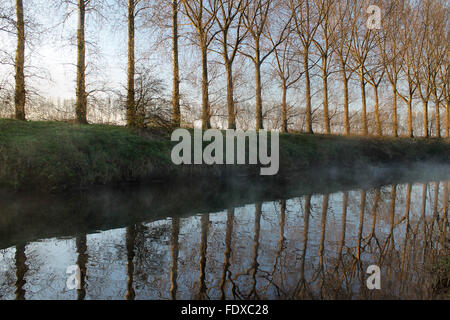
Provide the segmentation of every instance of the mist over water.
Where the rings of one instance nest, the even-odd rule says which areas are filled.
[[[148,185],[98,189],[94,191],[69,195],[56,195],[46,198],[30,195],[19,203],[12,198],[1,201],[2,219],[0,223],[0,299],[7,299],[322,299],[425,299],[438,298],[442,291],[436,269],[442,259],[449,256],[449,223],[448,218],[450,165],[420,164],[407,168],[365,168],[343,177],[344,168],[335,168],[292,179],[289,183],[252,183],[237,180],[227,185],[201,183],[186,185]],[[366,284],[368,265],[378,265],[381,269],[381,290],[368,290]],[[67,266],[77,264],[82,273],[80,290],[67,290]]]

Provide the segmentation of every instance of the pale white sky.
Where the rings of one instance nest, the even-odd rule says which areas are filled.
[[[25,11],[33,20],[42,25],[35,30],[43,30],[45,25],[54,27],[44,33],[34,33],[28,36],[31,40],[39,36],[39,40],[32,40],[33,44],[26,47],[28,71],[39,75],[39,79],[34,77],[27,79],[28,83],[39,88],[42,94],[55,97],[69,98],[75,96],[76,56],[75,38],[76,34],[77,18],[74,13],[62,24],[65,12],[51,7],[48,0],[33,0],[33,6],[29,7],[32,1],[24,1]],[[86,21],[86,40],[96,45],[88,44],[86,57],[88,68],[87,83],[108,82],[109,86],[115,89],[120,88],[126,81],[127,45],[126,21],[121,26],[119,12],[117,17],[106,15],[104,20],[88,14]],[[155,41],[152,35],[148,36],[141,30],[137,30],[136,55],[138,59],[148,55],[153,63],[156,74],[170,85],[170,56],[165,59],[159,59],[156,64],[156,55],[165,54],[159,51],[154,53],[149,48]],[[0,41],[3,45],[3,50],[7,51],[10,56],[14,58],[15,42],[15,35],[0,31]],[[0,78],[7,76],[11,82],[13,78],[13,66],[0,65]],[[2,0],[7,5],[14,6],[14,0]]]

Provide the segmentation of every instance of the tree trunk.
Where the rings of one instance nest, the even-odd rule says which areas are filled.
[[[436,93],[435,104],[435,115],[436,133],[436,137],[439,137],[440,139],[441,135],[440,128],[441,128],[440,123],[440,111],[439,104],[440,106],[439,99]]]
[[[255,53],[256,54],[255,59],[255,64],[256,92],[256,130],[262,130],[264,127],[263,123],[262,106],[262,96],[261,75],[261,68],[260,55],[259,46],[257,43]]]
[[[450,122],[449,124],[450,120],[449,106],[449,102],[447,99],[446,106],[446,131],[445,135],[447,138],[450,137],[450,130],[449,132],[450,128],[449,129]]]
[[[375,112],[377,131],[377,136],[382,136],[382,129],[379,111],[379,99],[378,86],[373,86],[374,91],[375,103]]]
[[[398,137],[398,129],[397,110],[397,94],[396,83],[392,86],[393,94],[393,135],[394,137]]]
[[[411,138],[413,138],[414,133],[413,132],[413,121],[412,104],[413,96],[411,92],[409,93],[408,102],[408,136]]]
[[[25,34],[24,17],[23,0],[16,0],[17,22],[17,47],[15,63],[15,118],[18,120],[25,120],[25,102],[26,98],[25,85],[24,66],[25,56]]]
[[[367,137],[368,133],[367,117],[366,112],[366,99],[365,84],[363,67],[361,67],[360,74],[360,85],[361,89],[362,105],[362,134]]]
[[[127,85],[128,83],[127,90],[126,113],[127,119],[127,126],[132,127],[138,126],[137,113],[135,102],[135,36],[135,25],[134,21],[135,7],[135,0],[129,0],[128,5],[128,62]]]
[[[180,99],[179,86],[180,81],[179,76],[179,68],[178,45],[178,0],[174,0],[172,3],[172,52],[173,74],[173,86],[172,109],[172,125],[175,127],[180,127],[181,123]]]
[[[236,129],[235,115],[234,104],[234,93],[233,78],[232,63],[227,59],[229,58],[225,58],[225,64],[227,80],[227,99],[228,121],[228,129]]]
[[[422,99],[424,111],[424,116],[423,114],[424,120],[423,128],[424,130],[424,137],[428,138],[429,137],[428,128],[428,101],[424,99]]]
[[[86,68],[85,63],[85,30],[84,32],[85,24],[85,0],[78,0],[78,19],[77,42],[77,78],[76,101],[76,122],[78,123],[87,124],[87,100],[85,80],[85,72]]]
[[[329,115],[328,104],[328,81],[327,66],[327,62],[326,58],[322,58],[323,64],[322,68],[323,74],[322,73],[323,87],[323,105],[325,134],[330,134],[331,132]]]
[[[312,134],[313,133],[312,124],[312,120],[311,99],[311,91],[310,84],[309,63],[309,55],[307,51],[305,49],[304,58],[305,82],[305,88],[306,110],[306,133]]]
[[[208,65],[207,54],[206,35],[200,34],[201,59],[202,65],[202,129],[205,130],[211,128],[210,119],[210,115],[209,96],[208,89],[209,85],[208,80]]]
[[[282,133],[286,133],[288,132],[287,113],[287,86],[286,81],[287,80],[283,79],[282,84],[282,120],[281,131]]]
[[[351,127],[350,129],[349,114],[349,92],[348,81],[347,76],[345,70],[342,70],[343,74],[344,92],[344,115],[345,129],[345,133],[346,135],[350,135]]]

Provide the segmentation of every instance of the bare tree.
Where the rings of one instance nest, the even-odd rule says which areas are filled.
[[[333,18],[336,22],[335,35],[332,39],[332,49],[335,53],[340,67],[340,71],[344,88],[344,126],[345,134],[349,135],[351,131],[349,116],[349,82],[354,71],[350,66],[349,61],[351,57],[351,44],[353,39],[351,37],[355,35],[352,31],[351,17],[352,7],[355,6],[355,1],[351,0],[346,0],[344,1],[339,1],[334,8],[333,13]]]
[[[263,122],[262,99],[261,67],[264,62],[285,39],[285,33],[289,26],[290,20],[285,23],[281,33],[279,33],[279,38],[270,46],[264,49],[263,40],[268,38],[268,31],[271,15],[275,13],[275,2],[271,0],[259,0],[250,2],[245,11],[243,22],[252,40],[251,44],[246,45],[251,48],[251,54],[243,51],[241,53],[253,62],[255,69],[255,81],[256,89],[255,93],[256,97],[256,131],[264,128]]]
[[[418,49],[417,53],[414,57],[414,74],[417,86],[417,91],[422,102],[423,106],[423,133],[424,137],[429,137],[428,109],[429,101],[430,101],[433,87],[433,63],[432,58],[429,54],[433,49],[433,45],[431,41],[431,36],[433,17],[432,1],[426,0],[419,4],[416,10],[418,10],[419,14],[415,31],[415,45]]]
[[[379,97],[379,87],[382,82],[384,78],[386,69],[382,59],[380,59],[380,53],[381,52],[377,51],[373,54],[368,57],[368,63],[364,66],[365,72],[365,78],[368,83],[372,86],[374,94],[375,106],[376,132],[377,136],[382,136],[383,134],[379,108],[380,108]],[[394,123],[397,123],[396,117],[396,106],[393,113]],[[394,132],[398,132],[395,128]],[[396,128],[396,124],[394,127]],[[393,134],[396,135],[396,133]]]
[[[77,77],[76,84],[77,82],[76,93],[76,121],[83,124],[87,123],[87,104],[86,81],[86,63],[85,32],[85,22],[86,8],[89,4],[91,0],[78,0],[77,9],[78,7],[78,16],[77,39]]]
[[[217,0],[182,0],[186,14],[197,33],[201,53],[202,83],[202,129],[205,130],[211,127],[210,118],[211,116],[209,100],[208,61],[208,48],[215,37],[215,33],[212,32],[215,16],[217,14],[218,6]]]
[[[181,115],[181,102],[180,85],[181,81],[180,76],[180,63],[179,42],[182,35],[180,33],[180,29],[183,25],[181,14],[182,4],[182,0],[172,0],[169,4],[167,0],[145,0],[147,6],[152,10],[146,10],[144,21],[145,25],[150,25],[154,29],[158,29],[161,33],[158,40],[155,45],[156,47],[163,43],[163,47],[166,48],[169,39],[171,43],[172,67],[172,100],[171,121],[173,127],[180,127],[182,122]],[[166,36],[167,30],[170,30],[170,34]]]
[[[321,8],[317,8],[308,0],[289,0],[289,5],[292,15],[295,31],[300,41],[302,48],[303,64],[305,79],[305,91],[306,113],[306,133],[313,133],[312,124],[311,90],[310,61],[310,51],[314,41],[317,31],[321,24],[321,17],[319,13],[322,11]]]
[[[135,96],[135,74],[136,76],[135,67],[135,21],[137,16],[143,11],[150,8],[148,3],[144,0],[128,0],[128,61],[127,84],[126,117],[127,115],[127,126],[134,127],[139,127],[143,126],[143,117],[138,117]]]
[[[403,49],[397,33],[401,25],[401,20],[397,18],[403,14],[402,2],[397,0],[390,3],[390,7],[384,9],[386,12],[383,19],[383,27],[380,32],[380,36],[378,39],[378,46],[382,58],[384,70],[391,86],[393,99],[392,104],[392,133],[396,138],[398,135],[398,89],[399,75],[401,71],[401,65]]]
[[[448,42],[448,19],[448,10],[443,2],[442,5],[439,0],[433,4],[437,7],[434,10],[433,29],[431,34],[433,43],[433,51],[428,54],[432,54],[433,68],[432,77],[433,87],[432,91],[435,107],[435,129],[437,137],[441,137],[440,108],[441,102],[444,100],[446,88],[446,84],[448,84],[448,80],[441,76],[445,73],[444,68],[448,68],[448,64],[445,64],[449,49]]]
[[[127,93],[126,110],[127,126],[131,127],[135,127],[137,125],[136,120],[135,95],[135,21],[136,7],[138,0],[129,0],[128,3],[128,61],[127,84]]]
[[[282,95],[281,102],[281,130],[284,134],[288,132],[288,116],[287,95],[288,89],[300,80],[303,74],[303,72],[298,71],[295,73],[291,70],[296,69],[292,62],[291,57],[288,55],[292,54],[291,48],[289,46],[287,41],[285,46],[281,47],[280,50],[275,50],[275,57],[277,68],[276,72],[281,82]]]
[[[413,10],[410,5],[405,4],[403,8],[402,21],[401,45],[403,48],[403,52],[400,63],[402,71],[406,78],[408,85],[407,95],[403,95],[398,89],[397,93],[402,100],[408,105],[408,136],[412,138],[414,136],[413,127],[413,100],[417,87],[414,75],[414,58],[417,51],[414,40],[414,24],[410,23],[410,22],[415,20],[417,12]],[[394,33],[394,30],[390,31]]]
[[[449,127],[450,117],[449,107],[450,99],[449,73],[449,69],[450,63],[448,60],[448,55],[446,55],[443,63],[440,69],[439,75],[441,82],[443,94],[444,95],[445,107],[446,111],[445,112],[445,132],[444,136],[448,138],[449,136],[450,138],[450,131]]]
[[[180,97],[180,89],[179,62],[178,39],[179,38],[178,31],[178,15],[180,2],[177,0],[173,0],[172,3],[172,55],[173,77],[172,105],[172,125],[175,127],[179,127],[181,124]]]
[[[332,9],[335,4],[335,0],[313,0],[316,2],[316,6],[320,11],[320,30],[321,40],[318,40],[319,37],[313,38],[313,42],[319,52],[321,59],[321,65],[323,89],[323,105],[324,127],[326,135],[331,133],[329,111],[328,86],[328,78],[330,74],[330,64],[329,62],[332,56],[333,52],[331,49],[331,44],[337,24],[331,17]]]
[[[171,122],[171,108],[169,99],[166,99],[164,92],[165,90],[162,80],[152,74],[152,70],[143,63],[137,66],[136,70],[135,93],[136,119],[139,127],[148,126],[169,127]]]
[[[366,62],[370,52],[375,46],[376,36],[373,31],[366,26],[365,15],[364,13],[366,9],[365,1],[361,1],[353,8],[354,12],[351,14],[353,15],[351,32],[353,33],[351,47],[352,60],[354,64],[354,69],[358,71],[361,92],[362,114],[361,113],[362,133],[364,135],[368,135],[367,107],[366,94]]]
[[[240,0],[236,1],[230,0],[218,0],[219,5],[219,9],[217,13],[214,17],[220,31],[221,37],[218,38],[222,49],[221,54],[223,58],[226,71],[227,83],[227,100],[228,122],[228,129],[236,129],[236,124],[234,102],[233,62],[235,61],[239,48],[247,33],[247,30],[242,30],[243,24],[242,22],[246,8],[248,5],[248,0]]]
[[[93,93],[104,89],[97,88],[88,92],[86,88],[86,71],[87,67],[86,60],[86,44],[85,33],[86,25],[85,23],[87,14],[91,12],[95,12],[97,16],[102,17],[101,9],[103,8],[104,0],[61,0],[61,2],[69,7],[75,7],[78,22],[77,25],[77,32],[76,36],[77,40],[77,60],[76,69],[77,73],[76,78],[76,102],[75,104],[76,122],[82,124],[87,124],[87,112],[88,96]],[[65,15],[64,20],[66,20],[74,11],[71,10]]]
[[[284,134],[288,132],[288,117],[287,94],[288,90],[300,80],[304,73],[300,69],[296,59],[298,53],[296,49],[297,45],[293,36],[293,33],[290,29],[286,36],[286,40],[277,47],[275,42],[276,40],[270,33],[270,41],[275,49],[274,52],[274,68],[276,76],[280,79],[282,92],[281,103],[281,130]]]

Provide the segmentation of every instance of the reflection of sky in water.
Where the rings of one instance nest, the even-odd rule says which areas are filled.
[[[255,258],[255,204],[234,209],[230,264],[224,289],[227,297],[232,298],[235,291],[242,297],[249,297],[254,286],[259,297],[273,298],[288,296],[299,282],[305,230],[305,197],[286,200],[284,231],[285,242],[280,242],[281,207],[279,201],[262,203],[259,230],[259,246],[257,252],[257,271],[255,284],[252,274]],[[168,219],[138,225],[134,241],[133,284],[137,299],[170,299],[172,258],[171,253],[172,221]],[[26,299],[76,299],[77,291],[66,289],[66,268],[77,262],[77,250],[75,238],[69,239],[53,238],[26,244],[26,265],[28,269],[24,275],[26,282],[23,286]],[[87,235],[86,299],[124,299],[127,293],[127,264],[126,227]],[[305,264],[305,279],[311,279],[320,274],[320,251],[322,239],[324,252],[323,261],[325,270],[332,270],[338,258],[343,226],[343,193],[329,194],[325,220],[322,214],[324,202],[323,195],[312,195],[310,201],[311,206]],[[199,287],[199,270],[202,215],[180,218],[177,291],[177,297],[189,299],[195,297]],[[226,249],[227,213],[233,212],[226,210],[209,214],[205,285],[210,298],[220,298],[220,285],[224,270],[224,253]],[[347,260],[356,253],[361,219],[360,214],[361,190],[348,192],[345,243],[343,254]],[[368,237],[372,231],[375,190],[368,190],[366,194],[366,202],[363,219],[361,258],[365,267],[379,263],[379,250],[374,240],[367,245]],[[0,251],[1,276],[0,281],[0,299],[14,299],[16,288],[16,248],[12,247]],[[381,188],[375,227],[375,233],[379,243],[385,244],[391,228],[392,196],[392,186]],[[393,250],[400,254],[404,243],[405,227],[406,185],[398,185],[396,189]],[[415,227],[420,219],[422,207],[423,184],[416,184],[412,188],[411,197],[410,226]],[[399,271],[398,257],[393,260],[388,259],[381,264],[382,270],[390,270],[388,279],[384,282],[394,294],[401,295],[396,275]],[[435,183],[429,183],[427,189],[426,216],[429,222],[434,217]],[[411,271],[421,264],[422,254],[413,248],[408,265]],[[444,183],[440,183],[438,195],[438,214],[442,215],[444,203]],[[357,298],[361,282],[357,279],[350,286]],[[426,275],[418,273],[410,276],[411,285],[415,285],[419,278]],[[318,282],[312,280],[311,291],[318,291]],[[440,228],[437,223],[433,225],[436,238]],[[420,245],[422,233],[417,234]],[[325,233],[320,232],[324,225]]]

